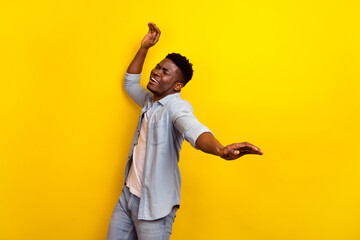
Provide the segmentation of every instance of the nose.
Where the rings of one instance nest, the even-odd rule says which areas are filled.
[[[159,77],[160,75],[157,69],[153,69],[152,73],[154,73],[152,74]]]

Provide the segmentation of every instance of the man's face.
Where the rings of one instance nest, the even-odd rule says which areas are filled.
[[[147,89],[155,94],[155,98],[160,99],[168,95],[179,91],[183,86],[181,82],[181,70],[169,59],[165,58],[151,71],[149,83],[147,85]]]

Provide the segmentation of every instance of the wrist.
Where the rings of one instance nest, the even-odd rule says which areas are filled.
[[[224,147],[222,145],[218,145],[217,147],[216,145],[216,155],[221,157],[223,152]]]
[[[147,52],[149,50],[150,46],[149,47],[142,45],[141,44],[139,51],[146,51]]]

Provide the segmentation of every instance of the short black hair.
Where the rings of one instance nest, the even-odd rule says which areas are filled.
[[[192,65],[186,57],[178,53],[172,53],[170,54],[169,54],[165,57],[173,61],[181,71],[184,77],[185,82],[184,83],[185,86],[191,79],[193,75],[193,70]]]

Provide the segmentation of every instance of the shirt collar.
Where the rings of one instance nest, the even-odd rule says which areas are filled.
[[[170,94],[163,98],[157,101],[158,102],[162,105],[164,105],[172,98],[180,95],[180,93],[172,93],[174,94]]]

